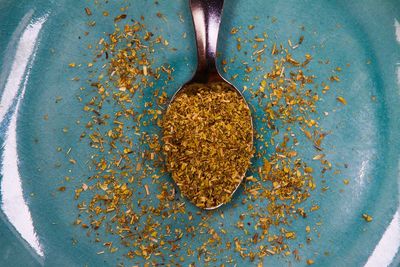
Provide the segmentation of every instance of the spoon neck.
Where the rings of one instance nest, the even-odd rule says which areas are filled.
[[[216,66],[216,58],[217,42],[224,0],[190,0],[190,6],[192,14],[195,31],[197,47],[198,61],[197,71],[195,76],[200,77],[200,76],[205,77],[217,75],[218,73]]]

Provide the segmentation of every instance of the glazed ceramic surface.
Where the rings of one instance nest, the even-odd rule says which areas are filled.
[[[0,266],[114,266],[123,261],[127,266],[144,263],[139,260],[129,261],[118,253],[96,255],[104,248],[86,236],[86,232],[71,224],[77,215],[72,188],[79,185],[90,174],[84,162],[90,155],[87,144],[79,142],[80,126],[75,123],[86,115],[77,100],[80,86],[84,86],[85,81],[71,81],[80,71],[68,69],[69,62],[88,62],[92,57],[84,53],[87,44],[96,42],[104,33],[113,31],[112,19],[122,5],[128,5],[127,16],[133,19],[144,15],[147,28],[162,34],[176,50],[165,49],[157,52],[157,62],[171,64],[175,70],[175,80],[169,85],[178,88],[181,83],[189,79],[196,65],[193,30],[187,1],[118,1],[94,5],[94,1],[76,0],[20,1],[0,0],[0,254]],[[400,4],[398,0],[367,1],[345,0],[332,1],[324,0],[256,0],[248,1],[226,1],[221,27],[218,49],[223,57],[230,58],[236,56],[236,40],[230,33],[231,27],[254,25],[255,34],[266,32],[279,43],[304,35],[304,44],[293,54],[302,55],[309,51],[316,59],[311,67],[317,77],[327,76],[335,65],[342,68],[341,81],[335,89],[337,94],[345,97],[349,105],[344,106],[337,101],[334,94],[329,94],[320,101],[321,109],[329,112],[329,116],[321,120],[322,127],[333,131],[326,139],[327,156],[331,161],[343,165],[340,176],[332,176],[324,185],[330,187],[329,193],[315,192],[308,201],[309,205],[317,202],[321,208],[309,219],[296,221],[292,227],[299,232],[298,240],[292,242],[294,246],[305,238],[304,227],[309,224],[320,222],[319,233],[310,244],[299,249],[303,259],[312,258],[315,262],[314,266],[398,266],[400,262],[399,248],[400,244],[399,184],[400,160]],[[266,266],[300,266],[306,263],[281,256],[264,258]],[[246,75],[241,61],[252,60],[241,53],[225,75],[228,79],[236,74]],[[243,207],[233,207],[234,202],[222,208],[227,222],[242,212]],[[69,150],[80,164],[73,165],[65,163],[65,154],[55,152],[57,147]],[[84,10],[88,6],[97,11],[93,16],[97,23],[96,27],[89,28]],[[60,192],[56,189],[65,185],[65,176],[73,177],[66,192]],[[233,254],[237,266],[248,266],[249,262]],[[252,83],[238,78],[234,83],[239,88]],[[367,223],[360,216],[364,213],[371,215],[374,221]],[[303,147],[304,157],[313,157],[311,149]],[[167,20],[157,19],[157,12],[165,13]],[[232,240],[236,232],[232,229],[225,239]],[[100,16],[103,10],[110,11],[110,18]],[[316,63],[330,59],[329,66]],[[183,266],[197,260],[189,257]],[[198,242],[185,236],[184,242]],[[343,184],[344,177],[350,181],[348,185]],[[61,130],[68,126],[68,134]],[[182,40],[184,31],[189,36]],[[189,206],[189,210],[196,211],[195,207]],[[226,255],[220,255],[221,263]],[[87,36],[82,35],[86,31],[91,33]]]

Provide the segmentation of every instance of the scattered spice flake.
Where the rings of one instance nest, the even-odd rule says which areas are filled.
[[[347,105],[347,101],[345,100],[346,99],[340,96],[338,96],[337,98],[337,102],[338,101],[344,105]]]
[[[291,55],[289,54],[287,54],[286,57],[287,62],[291,63],[293,66],[300,66],[300,62],[296,61],[298,60],[293,59]]]
[[[313,172],[313,168],[309,167],[307,167],[303,170],[307,173],[312,173]]]
[[[92,14],[91,10],[87,7],[86,6],[85,11],[88,16],[91,16]]]
[[[319,210],[319,206],[317,205],[313,205],[310,209],[310,211],[314,211]]]
[[[58,188],[58,191],[63,192],[67,189],[66,188],[65,186],[62,186]]]
[[[88,26],[93,27],[96,25],[96,21],[91,21],[87,22]]]
[[[271,55],[275,55],[279,53],[278,52],[277,48],[276,43],[274,43],[271,51]]]
[[[314,155],[313,160],[320,160],[324,158],[325,156],[325,154],[319,154],[315,156]]]
[[[230,32],[231,34],[235,34],[240,30],[237,28],[233,27]]]
[[[304,36],[300,36],[299,39],[298,44],[302,44],[304,40]]]
[[[367,222],[371,222],[373,220],[372,216],[371,216],[367,214],[365,212],[362,216],[365,221]]]
[[[145,187],[146,195],[149,196],[150,194],[149,187],[146,183],[144,186]]]
[[[313,265],[314,264],[314,260],[310,259],[309,259],[306,261],[307,265]]]
[[[126,14],[122,14],[117,16],[114,18],[114,21],[115,23],[120,21],[121,20],[126,18],[128,16]]]
[[[86,191],[89,187],[88,188],[87,184],[83,183],[82,186],[83,191]]]
[[[339,82],[340,80],[341,79],[337,76],[336,75],[332,76],[328,79],[333,82],[336,81],[334,82]]]

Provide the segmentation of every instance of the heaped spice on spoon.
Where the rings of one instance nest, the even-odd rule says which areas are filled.
[[[230,89],[226,83],[212,83],[208,84],[193,84],[187,85],[196,92],[192,94],[183,93],[177,96],[165,114],[163,122],[163,139],[164,143],[163,150],[167,159],[167,168],[183,194],[198,207],[205,208],[212,208],[228,202],[241,181],[245,172],[250,164],[250,160],[253,154],[252,138],[252,127],[250,110],[242,97]]]

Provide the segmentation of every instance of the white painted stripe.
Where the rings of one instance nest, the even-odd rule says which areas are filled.
[[[400,248],[400,206],[393,217],[393,218],[370,257],[364,267],[382,267],[389,266],[398,252]],[[396,41],[400,43],[400,26],[399,22],[395,18],[394,24]],[[400,67],[397,67],[397,82],[400,86]],[[399,168],[400,166],[400,160],[399,162]]]
[[[396,39],[400,44],[400,24],[397,20],[396,18],[395,20],[395,24],[394,22],[395,30]]]
[[[382,267],[389,266],[398,252],[400,245],[400,214],[398,210],[394,215],[392,220],[372,254],[365,265],[365,267]]]
[[[15,100],[19,89],[23,80],[24,75],[30,58],[33,52],[37,38],[43,22],[39,21],[27,27],[18,43],[17,50],[13,62],[10,73],[7,80],[0,102],[0,122],[3,121],[5,115]]]
[[[23,196],[23,191],[21,183],[21,179],[18,167],[19,160],[17,150],[17,119],[20,102],[24,95],[30,71],[28,67],[29,60],[33,61],[36,51],[35,47],[37,42],[39,33],[47,17],[44,17],[34,22],[26,28],[18,44],[16,53],[1,102],[3,106],[0,110],[0,122],[14,100],[19,90],[20,85],[23,83],[21,93],[17,100],[16,108],[12,115],[10,123],[6,131],[6,135],[2,158],[2,164],[1,173],[2,177],[1,184],[1,192],[2,200],[1,207],[8,220],[35,251],[39,255],[43,257],[44,253],[34,228],[31,214],[28,206]],[[3,107],[8,107],[7,110]]]

